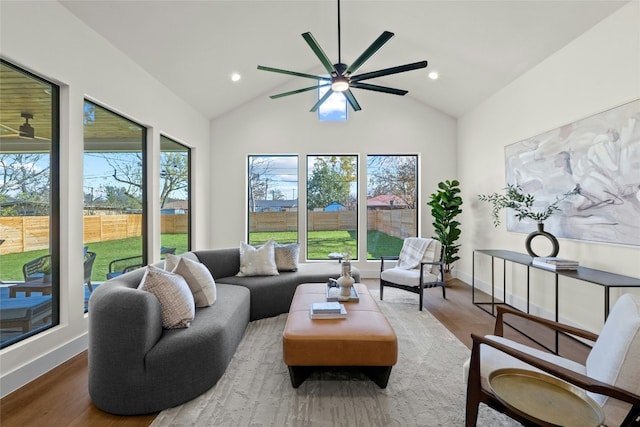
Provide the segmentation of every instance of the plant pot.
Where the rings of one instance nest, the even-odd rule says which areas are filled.
[[[444,275],[444,278],[445,282],[448,282],[454,279],[454,278],[451,272],[450,271],[446,271]]]

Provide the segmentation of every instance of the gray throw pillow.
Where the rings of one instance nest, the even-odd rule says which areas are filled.
[[[298,271],[298,261],[299,257],[300,245],[296,243],[291,244],[275,244],[275,260],[278,271],[282,272],[285,271]]]

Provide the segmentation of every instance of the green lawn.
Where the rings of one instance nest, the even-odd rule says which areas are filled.
[[[105,280],[109,263],[115,259],[141,254],[141,239],[137,237],[88,244],[89,250],[97,254],[92,273],[92,281],[101,282]],[[319,231],[308,233],[308,259],[327,259],[329,253],[336,252],[343,253],[349,251],[354,255],[358,235],[353,231]],[[7,254],[0,256],[0,281],[23,281],[22,265],[35,258],[48,254],[48,249],[27,252]],[[369,231],[367,237],[368,259],[376,259],[383,255],[399,255],[403,240],[378,231]],[[271,239],[279,243],[294,243],[298,241],[298,232],[260,232],[250,234],[250,243],[254,245],[263,243]],[[162,246],[177,248],[175,253],[184,253],[187,249],[187,234],[164,234],[161,238]]]
[[[357,236],[354,231],[317,231],[308,233],[308,259],[327,259],[328,254],[334,252],[344,253],[348,250],[353,254],[355,254]],[[367,253],[368,259],[377,259],[383,255],[398,255],[402,246],[403,240],[399,238],[390,236],[380,231],[370,230],[367,234]],[[250,244],[262,244],[271,239],[279,243],[293,243],[297,242],[297,233],[293,232],[259,232],[250,234]]]
[[[138,236],[133,238],[121,239],[87,244],[89,250],[97,254],[93,267],[92,276],[93,281],[101,282],[105,280],[109,263],[115,259],[138,255],[142,252],[141,247],[141,240]],[[46,255],[50,251],[46,250],[39,250],[19,253],[7,254],[0,256],[0,281],[23,281],[22,265],[27,262],[42,255]],[[175,253],[181,253],[187,250],[187,234],[166,234],[161,237],[162,246],[177,248]]]

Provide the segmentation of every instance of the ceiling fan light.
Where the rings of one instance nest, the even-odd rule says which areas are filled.
[[[349,83],[347,79],[343,77],[339,77],[334,80],[331,84],[331,89],[334,91],[339,92],[343,92],[349,89]]]

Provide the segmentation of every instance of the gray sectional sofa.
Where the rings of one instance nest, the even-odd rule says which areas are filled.
[[[107,412],[122,415],[145,414],[155,412],[184,403],[201,394],[215,384],[224,372],[242,338],[248,322],[288,312],[296,287],[304,282],[325,282],[340,275],[340,265],[336,262],[312,263],[300,264],[297,271],[281,273],[275,276],[236,277],[240,267],[240,252],[238,248],[203,250],[193,252],[212,274],[216,282],[217,300],[211,307],[196,308],[196,315],[189,328],[177,329],[163,329],[159,301],[152,293],[137,289],[145,270],[139,269],[107,281],[95,289],[89,300],[89,391],[95,406]],[[360,281],[359,272],[353,267],[352,274],[356,281]]]

